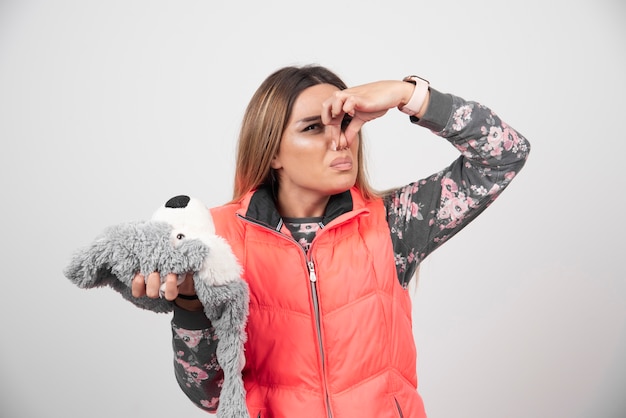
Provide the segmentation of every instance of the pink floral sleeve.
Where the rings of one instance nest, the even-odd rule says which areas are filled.
[[[410,119],[415,123],[428,127],[436,134],[446,139],[460,151],[461,156],[448,167],[428,177],[392,191],[385,196],[388,218],[399,280],[406,287],[421,261],[446,241],[470,223],[498,197],[524,165],[531,147],[524,137],[504,122],[488,108],[475,102],[468,102],[458,97],[443,94],[431,89],[431,102],[424,120]]]
[[[217,411],[219,396],[223,381],[223,372],[218,363],[216,356],[217,340],[212,327],[207,329],[183,329],[172,322],[174,356],[174,367],[176,379],[184,393],[200,408],[213,413]]]

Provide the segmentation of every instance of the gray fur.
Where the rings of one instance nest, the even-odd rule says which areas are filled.
[[[246,396],[241,374],[244,363],[244,344],[246,340],[245,326],[248,314],[249,290],[246,282],[239,277],[241,270],[229,268],[229,275],[236,278],[218,286],[215,278],[202,276],[211,274],[214,270],[203,265],[208,260],[234,256],[225,241],[217,241],[219,245],[211,246],[201,239],[188,239],[175,243],[172,238],[173,226],[166,222],[151,220],[120,224],[108,228],[89,245],[75,253],[70,263],[64,271],[65,276],[82,289],[109,286],[138,307],[156,312],[168,312],[172,310],[172,303],[164,299],[154,299],[146,297],[136,298],[131,295],[131,282],[137,271],[145,275],[158,270],[163,278],[168,273],[182,275],[193,271],[196,292],[203,305],[206,316],[211,320],[218,338],[217,359],[224,372],[224,378],[217,414],[218,418],[249,418],[245,400]]]

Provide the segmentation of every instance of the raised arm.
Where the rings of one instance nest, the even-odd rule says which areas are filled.
[[[399,276],[402,283],[406,285],[420,262],[442,244],[466,226],[498,197],[524,165],[530,150],[530,144],[523,136],[504,122],[490,109],[478,103],[467,101],[459,97],[441,93],[431,87],[428,109],[422,117],[411,116],[411,122],[427,128],[446,139],[460,151],[461,156],[446,168],[428,177],[393,191],[386,198],[386,203]]]

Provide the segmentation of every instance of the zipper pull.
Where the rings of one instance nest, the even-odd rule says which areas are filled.
[[[309,271],[309,277],[311,282],[316,282],[317,280],[317,279],[313,262],[312,260],[307,262],[308,267]]]

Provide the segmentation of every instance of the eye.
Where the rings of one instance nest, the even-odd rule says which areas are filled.
[[[176,238],[179,240],[181,240],[185,238],[185,235],[181,233],[180,233],[176,235]]]
[[[321,129],[321,126],[323,126],[319,123],[315,123],[305,127],[302,131],[303,132],[312,131]]]

